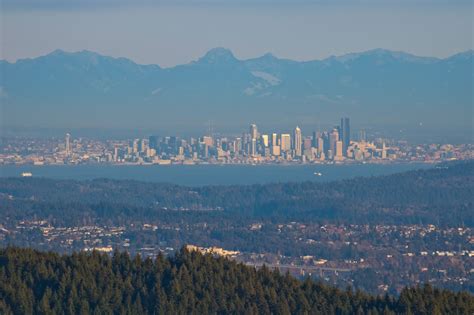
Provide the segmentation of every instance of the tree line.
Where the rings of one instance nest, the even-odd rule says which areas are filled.
[[[131,257],[125,252],[116,252],[111,256],[95,252],[88,253],[82,252],[67,255],[11,247],[0,250],[0,314],[7,314],[470,314],[474,313],[474,297],[468,293],[440,290],[427,285],[422,287],[406,288],[399,297],[368,295],[359,291],[336,289],[308,279],[300,281],[287,274],[272,271],[265,267],[257,270],[223,258],[188,251],[184,248],[172,257],[159,256],[154,260],[148,258],[144,260],[139,256]]]
[[[0,178],[0,214],[14,218],[23,215],[52,215],[57,220],[83,219],[84,215],[97,218],[152,218],[167,215],[165,211],[202,211],[206,212],[221,211],[229,213],[233,216],[285,218],[293,220],[307,219],[326,220],[348,223],[429,224],[474,226],[474,195],[471,190],[474,185],[474,161],[450,164],[445,167],[413,171],[385,176],[352,179],[327,183],[306,182],[302,183],[281,183],[277,184],[188,187],[175,185],[104,179],[82,181],[45,179],[41,178]]]

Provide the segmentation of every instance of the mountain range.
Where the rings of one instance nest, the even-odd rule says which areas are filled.
[[[472,130],[472,112],[474,83],[474,51],[466,51],[447,58],[419,57],[407,53],[378,49],[318,60],[304,62],[278,58],[271,54],[252,59],[238,60],[229,49],[215,47],[199,59],[186,64],[165,68],[155,65],[141,65],[125,58],[113,58],[89,51],[69,52],[57,50],[45,56],[13,62],[0,61],[0,98],[4,126],[83,127],[172,128],[179,129],[200,128],[210,121],[225,127],[239,126],[254,122],[270,125],[281,126],[294,123],[305,124],[336,120],[342,116],[348,116],[361,124],[412,125],[424,124],[436,128],[458,128],[468,131]]]

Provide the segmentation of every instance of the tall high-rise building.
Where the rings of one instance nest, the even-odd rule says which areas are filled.
[[[219,149],[222,149],[222,139],[218,138],[215,140],[215,147]]]
[[[317,146],[318,154],[320,157],[322,153],[323,155],[325,151],[324,148],[324,139],[322,137],[318,137],[317,140]]]
[[[248,148],[248,144],[250,137],[251,136],[247,133],[243,132],[242,134],[241,143],[241,149],[242,153],[248,153],[247,148]]]
[[[204,158],[208,158],[209,156],[209,147],[204,141],[203,143],[203,152],[202,154]]]
[[[273,133],[272,135],[271,144],[273,146],[278,146],[278,137],[277,133]]]
[[[156,136],[150,136],[149,139],[149,147],[153,149],[157,149],[158,148],[159,138]]]
[[[307,137],[303,139],[303,151],[306,150],[307,150],[311,149],[313,142],[312,138]]]
[[[212,147],[214,143],[213,138],[209,136],[203,136],[202,138],[202,142],[208,146],[208,147]]]
[[[350,122],[349,118],[345,117],[347,118],[341,118],[341,123],[340,128],[341,132],[340,139],[342,141],[343,145],[343,155],[346,156],[347,154],[347,150],[350,145],[350,136],[351,138],[350,131]]]
[[[339,139],[339,133],[337,128],[334,128],[332,132],[330,133],[329,138],[329,151],[330,149],[333,154],[336,152],[336,143]]]
[[[287,152],[291,150],[291,135],[289,134],[281,134],[280,141],[280,147],[282,152]]]
[[[386,159],[387,157],[387,152],[385,144],[385,142],[383,142],[382,146],[382,150],[381,155],[382,159]]]
[[[234,146],[234,150],[237,154],[238,153],[242,150],[242,142],[241,138],[236,138],[234,144],[235,142]]]
[[[175,136],[171,136],[170,138],[169,136],[169,140],[168,144],[169,148],[173,154],[175,154],[177,153],[178,143],[178,138]]]
[[[118,159],[119,154],[118,152],[118,148],[116,145],[114,148],[113,160],[116,162]]]
[[[257,139],[258,137],[258,130],[256,124],[251,124],[250,127],[250,133],[251,139]]]
[[[133,152],[133,153],[137,153],[139,150],[139,139],[134,139],[132,142],[132,146],[131,144]]]
[[[316,131],[313,131],[312,136],[312,147],[317,148],[317,144],[318,134]]]
[[[302,156],[302,136],[301,129],[297,126],[294,131],[294,141],[293,148],[295,151],[295,156],[300,157]]]
[[[261,137],[262,143],[265,148],[269,146],[269,136],[265,134],[264,133]]]
[[[342,160],[343,158],[343,142],[339,140],[339,141],[336,142],[336,147],[334,159],[337,160]]]
[[[139,143],[139,151],[143,153],[146,152],[147,152],[148,148],[149,148],[149,144],[148,139],[141,139]]]
[[[256,139],[252,139],[250,143],[250,150],[249,154],[252,156],[256,156],[257,154],[257,143]]]
[[[71,135],[68,133],[66,133],[65,140],[65,151],[67,156],[70,156],[72,152],[71,149]]]

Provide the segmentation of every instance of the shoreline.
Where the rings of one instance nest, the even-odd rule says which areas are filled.
[[[348,164],[330,165],[314,164],[256,165],[218,165],[214,164],[198,165],[170,165],[164,166],[156,165],[113,165],[95,164],[69,165],[48,165],[42,166],[22,165],[0,166],[0,178],[46,178],[57,179],[90,180],[101,178],[167,183],[188,186],[231,185],[247,185],[256,184],[311,181],[316,182],[330,182],[360,177],[382,176],[409,171],[434,168],[436,164],[418,163],[398,163],[396,164]]]
[[[7,167],[32,167],[36,168],[49,167],[80,167],[84,166],[101,167],[123,167],[127,166],[146,167],[196,167],[207,166],[232,167],[236,166],[249,167],[287,167],[292,166],[296,167],[303,166],[337,166],[335,167],[344,166],[371,165],[410,165],[415,164],[434,165],[444,163],[459,161],[469,161],[457,159],[455,160],[423,161],[377,161],[355,162],[346,162],[316,163],[235,163],[210,163],[206,162],[188,163],[172,163],[168,164],[150,163],[85,163],[75,164],[71,163],[67,164],[32,164],[28,163],[22,164],[0,164],[0,168]]]

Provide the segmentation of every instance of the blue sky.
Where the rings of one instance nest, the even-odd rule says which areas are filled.
[[[127,57],[141,64],[155,63],[166,67],[188,62],[197,58],[213,47],[226,47],[232,50],[238,58],[244,59],[258,56],[270,52],[279,57],[300,60],[320,59],[328,56],[379,48],[401,50],[419,55],[444,57],[473,48],[473,22],[474,10],[472,1],[456,0],[409,1],[369,0],[352,1],[288,0],[188,0],[160,0],[156,1],[146,0],[3,0],[1,14],[1,59],[14,60],[42,55],[59,48],[67,51],[92,50],[106,55]]]

